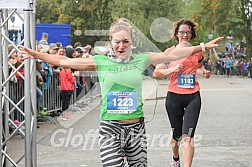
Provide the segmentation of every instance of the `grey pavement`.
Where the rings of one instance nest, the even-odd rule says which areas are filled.
[[[217,76],[213,75],[210,79],[198,78],[201,86],[202,109],[195,136],[195,154],[192,167],[252,167],[252,105],[252,79],[246,79],[238,77],[226,78],[223,76]],[[38,167],[56,166],[67,167],[101,167],[98,144],[99,108],[99,98],[90,102],[90,106],[75,106],[80,108],[71,113],[72,120],[65,122],[57,120],[57,124],[52,124],[48,122],[39,123],[40,127],[38,130],[38,142],[37,146],[38,154],[37,159],[38,163]],[[147,124],[146,125],[148,141],[148,166],[153,167],[166,167],[170,166],[171,160],[171,147],[169,146],[170,132],[171,134],[170,126],[164,106],[168,80],[154,80],[149,78],[143,81],[143,86],[144,108]],[[22,147],[21,137],[17,137],[12,140],[13,144],[19,152]]]

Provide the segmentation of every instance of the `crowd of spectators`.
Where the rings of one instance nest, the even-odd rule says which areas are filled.
[[[229,78],[229,77],[234,76],[240,76],[246,78],[252,78],[252,57],[248,55],[245,55],[243,50],[237,42],[233,48],[232,42],[233,41],[229,40],[225,43],[225,51],[219,54],[218,55],[217,60],[213,61],[210,56],[204,59],[204,65],[206,69],[217,75],[222,75]]]
[[[61,116],[64,120],[68,120],[70,118],[66,114],[62,114],[62,106],[65,111],[69,106],[70,98],[65,98],[66,91],[64,85],[61,81],[65,80],[62,76],[63,71],[67,71],[61,67],[57,67],[42,61],[38,59],[36,62],[36,92],[37,110],[38,116]],[[80,57],[85,58],[93,56],[101,53],[95,53],[94,48],[90,45],[83,45],[79,42],[77,42],[73,45],[69,45],[64,47],[60,42],[52,43],[48,43],[48,33],[43,33],[40,41],[36,41],[36,50],[40,52],[48,53],[52,55],[59,55],[66,56],[70,58],[78,58]],[[24,65],[23,61],[22,56],[11,44],[9,47],[9,74],[15,73],[11,78],[11,97],[14,103],[17,103],[22,97],[24,93],[24,79],[25,75],[24,70]],[[86,72],[75,71],[70,69],[72,80],[72,87],[73,89],[70,95],[72,96],[73,92],[75,92],[75,101],[79,95],[84,95],[94,85],[93,80],[91,75]],[[20,125],[24,119],[24,114],[20,114],[15,108],[12,120],[13,120],[15,124]],[[55,96],[59,96],[59,98],[62,102],[59,107],[56,107],[60,110],[55,110],[56,102],[57,101]],[[20,108],[24,108],[24,105],[20,105]]]

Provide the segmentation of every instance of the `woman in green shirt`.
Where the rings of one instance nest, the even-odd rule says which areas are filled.
[[[149,65],[156,64],[180,59],[203,50],[218,47],[217,43],[223,40],[222,37],[214,39],[203,46],[201,45],[190,47],[174,49],[171,53],[167,55],[163,53],[132,54],[132,48],[133,34],[132,27],[127,19],[121,18],[111,25],[109,33],[111,44],[111,51],[109,55],[97,55],[93,57],[85,58],[76,58],[72,59],[67,57],[55,55],[53,56],[43,53],[39,53],[21,45],[20,48],[21,52],[28,55],[27,57],[31,57],[42,60],[54,65],[84,71],[91,71],[95,70],[98,72],[98,76],[101,87],[102,97],[102,101],[100,118],[101,120],[99,134],[100,132],[100,153],[103,166],[119,167],[128,165],[131,166],[147,166],[147,148],[145,130],[145,124],[143,120],[144,113],[142,107],[142,74]],[[127,161],[125,161],[125,157],[127,157]]]

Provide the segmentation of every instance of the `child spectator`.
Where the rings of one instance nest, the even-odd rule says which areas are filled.
[[[41,104],[42,98],[42,93],[43,83],[47,82],[46,78],[46,74],[44,72],[42,68],[42,60],[38,59],[36,61],[36,75],[37,85],[36,89],[37,105],[37,111],[40,111]]]

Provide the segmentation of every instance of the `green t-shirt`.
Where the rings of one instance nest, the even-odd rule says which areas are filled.
[[[149,54],[133,54],[131,60],[127,63],[120,63],[110,60],[107,56],[103,55],[97,55],[93,57],[96,63],[99,81],[101,86],[102,99],[102,103],[100,117],[101,120],[122,120],[138,118],[143,116],[142,91],[142,85],[143,75],[148,63],[149,58]]]

